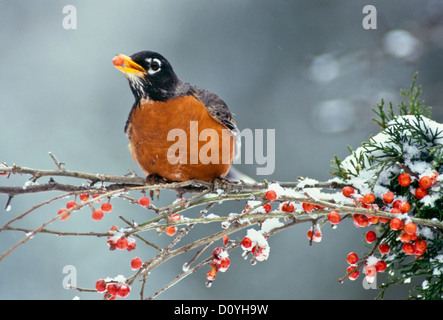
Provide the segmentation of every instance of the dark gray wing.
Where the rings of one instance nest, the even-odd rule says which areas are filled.
[[[224,101],[215,94],[208,91],[195,86],[191,86],[191,91],[199,100],[203,102],[210,115],[216,120],[224,125],[229,129],[233,131],[237,130],[236,124],[232,114],[228,108]]]
[[[206,90],[195,86],[191,86],[190,89],[191,94],[195,95],[199,100],[203,102],[210,115],[216,120],[228,128],[231,132],[234,138],[235,143],[234,154],[234,158],[236,158],[240,155],[241,145],[240,133],[235,122],[233,115],[228,108],[224,101],[215,94],[210,92]]]

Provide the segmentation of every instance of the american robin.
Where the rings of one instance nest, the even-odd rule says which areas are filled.
[[[150,51],[142,51],[129,56],[121,54],[116,55],[113,60],[114,66],[126,75],[135,100],[126,123],[125,131],[129,139],[129,148],[133,158],[147,176],[156,175],[171,181],[185,181],[193,179],[208,181],[225,177],[230,170],[233,158],[240,141],[237,127],[232,114],[223,100],[213,93],[190,84],[178,78],[168,60],[158,53]]]

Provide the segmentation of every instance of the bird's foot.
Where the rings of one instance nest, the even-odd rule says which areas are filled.
[[[155,174],[149,174],[145,179],[146,183],[152,185],[164,183],[168,182],[167,181],[167,180],[159,175],[154,173]]]

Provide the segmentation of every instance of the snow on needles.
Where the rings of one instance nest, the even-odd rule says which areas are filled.
[[[433,170],[430,163],[420,160],[420,157],[423,152],[429,152],[426,148],[443,144],[443,125],[423,116],[408,115],[406,116],[400,116],[389,122],[387,128],[378,134],[370,138],[370,145],[364,145],[356,149],[354,154],[350,155],[342,161],[343,169],[354,174],[347,182],[355,187],[363,194],[371,192],[377,197],[381,197],[386,192],[390,182],[390,178],[400,172],[401,168],[398,166],[393,166],[386,170],[381,170],[380,166],[372,165],[368,159],[376,159],[380,160],[387,159],[390,155],[383,154],[383,150],[387,148],[391,148],[398,151],[402,156],[404,163],[409,169],[420,177],[431,174]],[[423,141],[418,146],[414,139],[415,133],[407,128],[414,128],[422,132],[426,133],[429,138],[435,138],[433,144]],[[423,197],[422,202],[428,205],[433,205],[438,195]],[[362,158],[364,167],[359,166],[358,173],[355,167],[358,164],[357,159]],[[393,140],[393,133],[400,134],[402,139]],[[398,146],[398,140],[402,142]]]

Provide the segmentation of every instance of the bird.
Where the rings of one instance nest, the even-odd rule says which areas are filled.
[[[198,180],[208,182],[227,177],[230,172],[234,157],[239,151],[241,141],[238,128],[233,116],[225,102],[216,94],[182,80],[177,76],[168,60],[159,53],[152,51],[140,51],[129,56],[122,54],[114,55],[113,62],[114,67],[124,73],[128,81],[135,100],[130,111],[124,130],[129,140],[129,149],[132,156],[147,177],[160,177],[168,181],[179,181]]]

